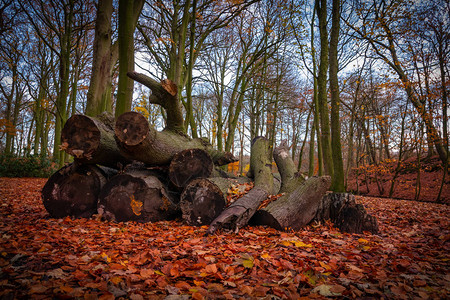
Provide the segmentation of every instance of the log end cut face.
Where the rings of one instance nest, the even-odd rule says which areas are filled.
[[[89,160],[94,152],[98,149],[100,143],[101,135],[100,131],[94,121],[89,117],[82,115],[74,115],[68,119],[61,133],[61,150],[64,150],[71,155],[79,159],[85,159]]]
[[[205,151],[201,149],[188,149],[180,152],[175,155],[170,164],[169,169],[169,176],[171,181],[175,186],[180,187],[185,187],[188,183],[194,179],[199,178],[206,178],[210,176],[212,172],[214,165],[212,159],[209,154]]]
[[[129,174],[122,174],[114,177],[105,185],[100,194],[99,199],[98,213],[108,220],[119,222],[133,221],[142,222],[154,222],[173,218],[174,212],[174,205],[169,199],[162,186],[159,181],[146,180],[142,178],[136,177]]]
[[[116,121],[115,128],[115,133],[118,140],[126,145],[133,146],[137,145],[145,140],[145,139],[149,133],[149,124],[146,118],[142,115],[136,112],[126,112],[118,117]]]
[[[190,182],[186,187],[181,196],[181,199],[179,204],[181,209],[183,218],[187,224],[196,226],[209,225],[224,209],[226,205],[224,195],[218,186],[204,177],[203,179],[197,179]]]
[[[58,218],[62,218],[68,216],[78,218],[92,216],[97,210],[97,203],[98,195],[102,186],[102,180],[92,171],[93,166],[78,166],[75,171],[72,164],[61,169],[52,175],[44,186],[42,192],[42,197],[44,206],[51,217]]]

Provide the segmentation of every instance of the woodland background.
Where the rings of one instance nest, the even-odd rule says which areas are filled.
[[[334,191],[348,190],[402,198],[448,201],[448,169],[449,9],[449,1],[349,1],[274,1],[205,0],[142,1],[2,0],[0,6],[0,171],[2,176],[47,176],[70,159],[60,148],[60,131],[70,115],[82,113],[93,116],[104,111],[119,113],[129,110],[141,111],[158,130],[164,127],[164,112],[151,102],[149,90],[127,78],[126,72],[134,69],[158,80],[167,78],[176,83],[184,109],[186,133],[192,137],[205,137],[220,150],[230,151],[240,158],[240,163],[229,166],[231,171],[245,174],[251,141],[255,136],[265,135],[273,146],[285,139],[291,147],[291,154],[301,172],[310,175],[332,174]],[[412,192],[408,195],[394,194],[400,190]]]

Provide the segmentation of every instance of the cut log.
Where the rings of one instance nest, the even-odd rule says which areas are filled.
[[[169,169],[169,177],[171,181],[175,186],[179,188],[183,188],[192,180],[198,178],[206,178],[210,176],[212,172],[214,165],[212,159],[206,151],[199,149],[186,149],[176,154],[173,158],[170,164]]]
[[[212,234],[220,229],[237,230],[246,225],[257,209],[261,202],[267,198],[268,194],[273,191],[273,177],[271,171],[271,165],[269,157],[269,144],[268,140],[262,137],[257,137],[252,141],[251,154],[251,160],[252,168],[255,179],[255,184],[253,189],[233,203],[216,218],[213,221],[210,225],[208,230],[208,234]]]
[[[200,178],[192,181],[188,184],[181,195],[179,204],[182,212],[183,220],[189,225],[194,225],[198,226],[205,225],[209,225],[224,209],[226,205],[226,190],[224,191],[219,187],[217,181],[222,180],[227,181],[226,179],[216,178],[217,179],[209,178]]]
[[[116,140],[122,154],[127,158],[141,161],[149,165],[162,165],[169,164],[174,156],[183,150],[195,148],[205,150],[212,158],[215,164],[227,164],[236,160],[231,154],[219,152],[203,139],[192,139],[180,133],[169,130],[157,131],[150,126],[146,118],[142,115],[136,112],[127,112],[118,117],[115,128]]]
[[[201,178],[191,181],[185,188],[181,195],[179,204],[182,212],[182,217],[187,224],[197,226],[208,225],[223,211],[227,204],[227,191],[237,185],[247,183],[249,182],[248,178],[242,177],[236,179],[219,177],[214,177],[212,178]]]
[[[74,157],[75,161],[85,164],[98,164],[114,168],[118,168],[118,163],[125,164],[130,162],[122,156],[116,144],[114,136],[114,117],[110,114],[105,113],[95,118],[83,115],[74,115],[68,119],[61,132],[61,149]]]
[[[344,232],[353,233],[371,232],[373,234],[379,233],[379,230],[376,218],[373,216],[369,215],[362,204],[357,204],[353,194],[345,193],[329,193],[322,198],[314,220],[320,221],[331,220],[337,228]]]
[[[289,148],[285,140],[283,140],[278,147],[274,148],[273,155],[274,159],[277,165],[278,170],[281,176],[281,185],[280,189],[277,193],[289,193],[293,191],[305,181],[305,178],[301,174],[296,171],[296,168],[294,163],[289,152]]]
[[[176,205],[169,195],[165,187],[158,178],[149,171],[138,171],[134,170],[129,173],[116,175],[107,182],[101,191],[99,197],[98,213],[108,220],[119,222],[133,221],[142,222],[151,222],[172,219],[180,215]]]
[[[256,225],[266,225],[279,230],[298,230],[311,222],[314,218],[321,204],[321,199],[326,193],[331,184],[331,180],[329,176],[324,176],[320,177],[312,177],[305,181],[292,192],[285,195],[270,203],[264,208],[259,209],[252,218],[251,224]]]
[[[79,165],[75,163],[66,166],[54,173],[47,181],[42,190],[42,198],[44,206],[52,218],[62,218],[68,216],[78,218],[91,216],[97,212],[97,206],[98,196],[108,177],[117,172],[106,168],[101,169],[94,165]]]

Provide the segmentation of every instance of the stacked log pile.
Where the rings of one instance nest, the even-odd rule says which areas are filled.
[[[166,111],[166,128],[162,131],[154,130],[143,115],[135,112],[124,113],[116,119],[106,113],[94,118],[83,115],[74,115],[67,121],[61,135],[62,149],[74,157],[74,162],[64,167],[51,176],[42,191],[43,204],[52,217],[59,218],[67,216],[78,217],[90,217],[96,213],[107,220],[122,222],[128,221],[153,222],[181,217],[189,225],[209,225],[208,233],[212,234],[222,229],[236,230],[248,224],[268,225],[280,230],[291,229],[297,230],[314,220],[333,219],[342,230],[350,232],[370,231],[374,233],[378,232],[376,220],[372,217],[347,194],[330,196],[326,194],[330,184],[330,177],[314,177],[306,180],[295,172],[295,167],[289,154],[287,145],[283,143],[272,152],[281,176],[281,189],[278,179],[272,175],[268,140],[262,137],[254,138],[251,149],[251,178],[231,178],[217,167],[236,161],[233,155],[217,151],[205,139],[191,139],[183,133],[183,120],[176,87],[168,80],[159,83],[142,74],[130,73],[130,77],[149,87],[152,91],[151,102],[161,105]],[[245,195],[230,205],[226,200],[226,192],[233,184],[254,180],[254,187]],[[279,199],[261,208],[268,195],[284,193]]]

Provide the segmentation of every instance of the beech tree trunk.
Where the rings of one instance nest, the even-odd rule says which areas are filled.
[[[209,143],[202,139],[192,139],[175,131],[170,130],[166,130],[159,132],[152,128],[144,116],[136,112],[126,112],[117,119],[115,127],[116,140],[122,154],[127,158],[138,160],[150,165],[164,165],[169,164],[174,156],[183,150],[196,148],[204,150],[210,155],[216,165],[220,165],[227,164],[236,160],[233,155],[215,150]]]
[[[251,161],[253,173],[255,180],[254,188],[245,195],[233,203],[216,218],[213,221],[210,225],[208,230],[208,234],[212,234],[221,229],[237,230],[242,227],[245,226],[256,211],[261,202],[265,200],[269,194],[273,191],[273,177],[271,171],[271,166],[269,154],[269,141],[262,137],[257,137],[252,141],[251,154]]]
[[[328,176],[324,176],[320,177],[312,177],[304,182],[292,192],[285,195],[267,205],[267,207],[259,209],[252,218],[252,224],[257,225],[267,225],[278,230],[298,230],[310,223],[314,218],[319,208],[321,198],[325,195],[331,184],[331,178]]]
[[[83,115],[73,115],[66,123],[61,133],[61,139],[62,143],[61,148],[74,157],[75,161],[86,164],[97,164],[117,168],[119,163],[124,164],[130,162],[120,154],[120,151],[116,144],[114,136],[114,119],[111,114],[105,113],[100,115],[96,118]]]
[[[74,163],[62,168],[53,174],[48,180],[44,186],[41,193],[44,206],[52,218],[62,218],[68,216],[78,218],[91,216],[97,212],[97,204],[98,196],[108,177],[113,175],[116,171],[105,168],[101,169],[94,165],[81,165]]]
[[[128,173],[116,175],[107,182],[101,191],[99,197],[98,213],[108,220],[119,222],[133,221],[142,222],[152,222],[172,219],[180,214],[174,201],[170,196],[166,188],[156,176],[152,172],[145,170],[133,170]]]

